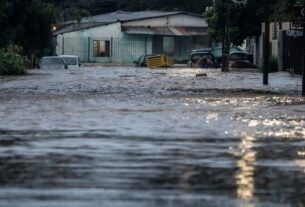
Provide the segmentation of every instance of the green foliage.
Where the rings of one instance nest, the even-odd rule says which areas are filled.
[[[73,18],[73,19],[77,20],[78,23],[80,23],[82,18],[86,16],[89,16],[89,12],[86,10],[82,9],[72,8],[71,13],[71,14]]]
[[[0,8],[0,26],[1,30],[0,37],[0,47],[5,47],[10,44],[16,44],[21,46],[24,50],[25,55],[30,56],[39,54],[47,48],[51,48],[52,40],[51,24],[55,22],[56,18],[56,8],[50,4],[44,2],[39,0],[22,0],[24,1],[16,0],[0,0],[0,1],[6,8],[2,11]]]
[[[156,10],[169,11],[178,10],[190,12],[200,14],[202,14],[207,6],[212,4],[212,0],[208,0],[204,1],[200,0],[155,0],[148,1],[140,0],[129,0],[127,1],[118,1],[118,9],[125,10],[135,11],[144,10]]]
[[[1,21],[4,16],[6,7],[7,7],[7,1],[5,0],[0,0],[0,23]]]
[[[222,40],[222,29],[226,20],[226,14],[229,14],[230,21],[229,26],[230,40],[233,45],[238,45],[242,44],[244,39],[248,37],[258,37],[261,33],[261,23],[267,19],[270,21],[283,21],[291,19],[291,6],[297,0],[248,0],[246,6],[237,6],[233,4],[230,0],[216,0],[212,9],[204,14],[206,18],[208,23],[208,29],[210,36],[214,41],[219,42]],[[270,13],[265,10],[268,6],[270,9]],[[269,1],[269,4],[265,3]]]
[[[13,45],[10,45],[6,48],[1,48],[0,51],[0,75],[22,75],[26,74],[25,65],[25,58],[20,55],[21,51],[21,48],[17,46]]]

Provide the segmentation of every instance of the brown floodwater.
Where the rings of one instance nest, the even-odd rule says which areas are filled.
[[[305,206],[305,100],[299,96],[297,79],[288,78],[289,82],[268,87],[260,86],[260,75],[254,71],[232,72],[226,75],[210,70],[206,78],[196,78],[195,75],[203,70],[186,69],[154,70],[116,67],[117,68],[83,68],[75,70],[54,71],[32,70],[28,76],[0,78],[0,206],[19,207],[68,207],[104,206],[109,207],[149,207],[162,206],[166,207],[203,206]]]

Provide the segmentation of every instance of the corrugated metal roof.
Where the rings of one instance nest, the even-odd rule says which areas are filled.
[[[99,22],[110,23],[120,21],[124,22],[126,21],[130,21],[143,19],[160,17],[164,16],[168,16],[180,14],[187,14],[196,16],[200,16],[199,15],[186,13],[187,12],[177,11],[172,12],[154,11],[139,11],[135,12],[123,11],[116,11],[116,12],[104,14],[88,17],[82,19],[82,22]]]
[[[53,33],[53,35],[55,35],[71,32],[77,31],[85,29],[99,26],[104,25],[106,24],[104,23],[73,23],[71,24],[70,24],[59,30]]]
[[[55,35],[76,31],[98,26],[110,24],[116,22],[123,22],[139,20],[144,19],[154,18],[168,16],[176,15],[181,14],[185,14],[189,15],[196,16],[203,18],[202,16],[190,13],[179,11],[168,12],[158,11],[140,11],[136,12],[122,11],[116,11],[116,12],[104,14],[83,18],[80,23],[70,22],[68,25],[61,29],[53,33]],[[147,32],[142,34],[148,34],[149,31],[144,28],[142,28],[143,32]],[[165,31],[164,31],[163,33],[170,33]],[[180,32],[172,32],[177,34]],[[158,29],[162,30],[162,27]],[[140,32],[139,29],[136,31]],[[183,30],[180,31],[183,33]],[[159,32],[162,33],[162,31]]]
[[[150,27],[136,26],[138,27],[132,26],[125,26],[122,30],[128,34],[143,34],[152,35],[156,35],[179,36],[202,36],[207,35],[207,29],[202,27],[168,27],[170,26],[164,27]]]

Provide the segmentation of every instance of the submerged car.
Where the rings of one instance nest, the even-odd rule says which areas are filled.
[[[241,61],[246,61],[252,63],[253,63],[253,55],[249,53],[243,49],[239,47],[235,47],[235,46],[230,48],[230,61],[236,61],[237,59]],[[216,48],[212,48],[211,52],[214,56],[217,63],[221,64],[222,62],[222,47],[214,47]]]
[[[79,57],[74,55],[60,55],[59,57],[63,58],[63,59],[65,63],[68,67],[69,69],[78,68],[80,65],[81,67],[81,62]]]
[[[235,46],[234,46],[230,48],[229,60],[229,64],[231,68],[256,68],[258,67],[254,64],[253,63],[253,55],[250,53],[239,47]],[[214,57],[215,62],[218,68],[222,63],[222,47],[214,47],[212,48],[205,48],[194,50],[192,51],[195,52],[206,52],[211,53]]]
[[[46,56],[42,58],[39,67],[41,69],[68,69],[68,67],[63,58],[58,56]]]
[[[194,51],[190,54],[188,63],[188,67],[197,68],[214,68],[218,67],[218,64],[217,64],[213,55],[213,54],[207,51],[203,51],[199,50],[201,51]]]
[[[231,52],[230,55],[229,64],[231,68],[256,68],[258,67],[254,64],[253,63],[253,56],[248,56],[250,55],[244,52],[238,51],[234,51],[236,52]]]

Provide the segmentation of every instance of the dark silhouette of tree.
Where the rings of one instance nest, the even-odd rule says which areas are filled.
[[[261,23],[265,21],[266,16],[264,10],[264,0],[248,0],[246,6],[239,6],[235,5],[229,0],[225,0],[226,4],[223,6],[223,0],[216,0],[215,4],[211,10],[205,13],[205,16],[209,25],[209,33],[212,38],[217,42],[221,42],[223,33],[222,29],[226,20],[225,19],[228,12],[228,7],[230,7],[229,17],[230,21],[229,25],[230,41],[235,45],[240,45],[246,37],[256,37],[261,34]],[[282,21],[291,19],[291,6],[296,1],[292,0],[270,0],[270,15],[268,18],[272,21]]]
[[[13,44],[21,46],[25,55],[29,57],[39,54],[46,51],[46,49],[51,47],[52,42],[52,38],[51,25],[55,22],[56,18],[56,9],[50,4],[37,0],[0,0],[0,4],[5,6],[3,8],[1,5],[0,16],[0,26],[1,30],[0,37],[0,47],[5,47],[10,44]]]
[[[157,10],[170,11],[177,10],[186,11],[194,13],[201,14],[205,11],[206,6],[207,6],[212,4],[212,0],[161,0],[152,0],[148,1],[142,0],[120,0],[122,1],[118,1],[118,9],[123,10],[137,11],[140,10]]]

